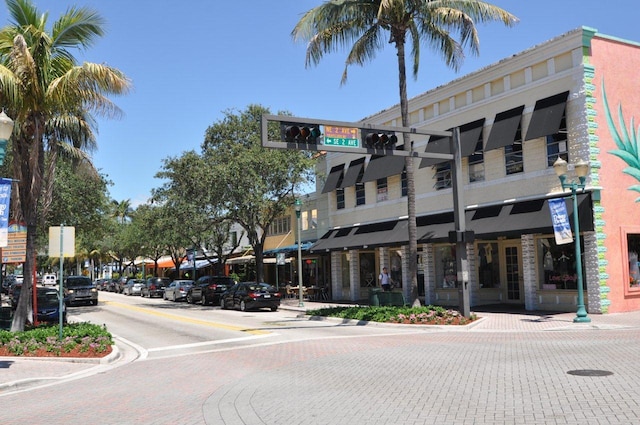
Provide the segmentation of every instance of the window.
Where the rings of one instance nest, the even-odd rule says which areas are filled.
[[[281,217],[283,218],[278,218],[273,221],[269,227],[267,234],[270,236],[274,235],[287,234],[291,229],[291,217]]]
[[[547,166],[552,167],[554,162],[560,157],[569,163],[568,154],[568,146],[567,133],[566,116],[563,114],[558,133],[546,137],[547,147]]]
[[[345,207],[345,202],[344,189],[340,188],[336,189],[336,209],[344,209]]]
[[[541,289],[546,290],[564,289],[577,290],[577,280],[575,256],[575,247],[574,243],[560,245],[556,245],[554,236],[547,238],[540,238],[537,242],[538,268]],[[586,288],[585,278],[586,276],[583,272],[583,287]],[[583,271],[585,269],[583,262]],[[580,252],[584,252],[583,248]]]
[[[454,244],[447,244],[445,245],[441,245],[434,247],[434,267],[436,282],[436,288],[448,289],[457,287],[456,256],[456,249]]]
[[[378,276],[376,273],[375,252],[359,252],[360,276],[360,287],[374,287],[378,286],[377,281]]]
[[[234,231],[230,233],[230,238],[231,244],[232,246],[236,246],[238,243],[238,233],[235,231]]]
[[[377,202],[380,202],[388,200],[388,193],[387,178],[385,177],[383,178],[377,179]]]
[[[402,197],[406,197],[408,192],[407,179],[407,175],[406,170],[404,170],[401,175],[401,195]]]
[[[356,183],[355,187],[356,193],[356,206],[360,205],[364,205],[366,200],[365,197],[365,184],[363,183]]]
[[[505,171],[507,175],[519,173],[523,172],[523,163],[522,140],[521,128],[518,124],[518,129],[516,133],[514,143],[510,145],[504,146],[505,160]]]
[[[434,165],[435,172],[434,179],[436,180],[436,184],[434,186],[436,190],[446,189],[447,188],[451,188],[452,183],[451,180],[451,171],[449,162],[444,162],[446,163],[442,163]]]
[[[482,242],[477,244],[476,249],[477,255],[476,259],[477,263],[476,265],[478,272],[478,280],[480,288],[500,288],[500,272],[499,257],[498,244],[494,242],[492,243]]]
[[[303,231],[311,229],[315,229],[317,226],[317,209],[313,209],[308,211],[301,211],[301,226]]]
[[[481,136],[477,143],[473,154],[469,156],[469,181],[472,182],[484,181],[484,169],[483,146],[483,141]]]
[[[640,234],[627,234],[627,238],[629,273],[629,289],[640,289],[640,270],[638,260],[638,256],[640,252]]]

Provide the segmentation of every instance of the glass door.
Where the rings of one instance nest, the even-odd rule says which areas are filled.
[[[506,298],[506,302],[509,303],[519,304],[523,303],[523,281],[522,270],[521,247],[520,241],[505,241],[502,246],[502,252],[504,257],[502,274],[503,272],[503,282],[505,282]]]

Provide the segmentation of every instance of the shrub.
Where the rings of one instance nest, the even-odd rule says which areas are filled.
[[[313,310],[309,310],[306,314],[317,316],[335,317],[339,318],[357,320],[390,323],[433,324],[465,325],[476,319],[475,314],[469,318],[465,318],[456,310],[447,309],[443,307],[428,305],[430,306],[418,307],[369,306],[361,307],[332,307]]]

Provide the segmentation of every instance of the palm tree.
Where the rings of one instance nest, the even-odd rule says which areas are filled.
[[[112,201],[112,216],[117,219],[120,224],[126,223],[127,219],[131,217],[133,210],[131,207],[131,201],[128,199],[119,202],[115,200]]]
[[[71,50],[89,48],[96,38],[103,35],[103,19],[89,8],[71,8],[47,29],[48,13],[40,13],[30,0],[6,0],[11,20],[10,25],[0,29],[0,100],[8,115],[12,116],[16,124],[11,140],[13,156],[13,176],[18,182],[13,198],[12,212],[15,219],[24,221],[27,227],[27,252],[24,267],[24,293],[29,293],[32,283],[35,261],[37,227],[45,216],[42,206],[52,185],[48,183],[54,176],[57,155],[66,152],[73,152],[81,159],[83,149],[94,145],[95,114],[113,117],[121,112],[106,96],[127,93],[131,83],[121,71],[103,64],[85,63],[78,65]],[[30,297],[20,297],[12,325],[12,331],[23,330],[31,302]]]
[[[446,64],[457,71],[464,60],[464,48],[468,47],[474,55],[479,52],[479,40],[475,23],[499,21],[510,27],[518,21],[515,16],[498,7],[482,1],[467,0],[334,0],[325,3],[305,13],[292,31],[292,38],[307,40],[306,65],[317,65],[325,53],[330,53],[350,44],[351,49],[347,57],[341,83],[346,83],[348,67],[353,64],[362,65],[375,58],[376,50],[383,49],[385,44],[384,35],[388,33],[388,43],[393,44],[397,51],[401,118],[403,127],[409,127],[408,101],[406,83],[406,47],[409,40],[413,62],[413,76],[417,79],[421,43],[426,43],[442,56]],[[417,284],[417,236],[415,202],[415,185],[412,157],[405,157],[407,182],[409,256],[409,273],[411,277],[410,298],[414,304],[419,304]],[[405,133],[403,138],[404,150],[411,150],[410,135]],[[459,34],[459,41],[451,36],[451,31]]]

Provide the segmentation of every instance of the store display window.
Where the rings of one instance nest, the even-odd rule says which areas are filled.
[[[540,289],[553,290],[559,289],[564,290],[577,290],[577,275],[576,270],[575,247],[574,243],[556,245],[554,236],[547,238],[539,238],[537,242],[537,253],[540,284]],[[583,272],[583,283],[586,288],[586,279]],[[584,247],[581,245],[581,252],[584,253]],[[584,258],[582,258],[584,271]]]

